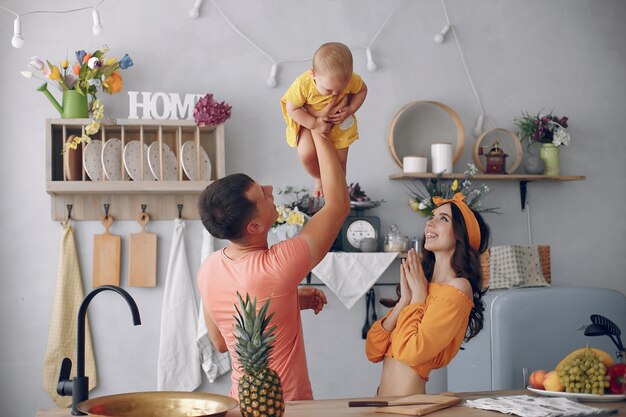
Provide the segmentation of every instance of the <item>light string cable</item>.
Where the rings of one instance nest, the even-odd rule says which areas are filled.
[[[92,14],[94,22],[93,31],[94,35],[99,36],[102,32],[102,28],[100,21],[99,13],[97,9],[105,0],[101,0],[94,6],[88,6],[65,10],[36,10],[19,14],[1,5],[0,8],[16,16],[14,23],[14,35],[12,41],[13,48],[21,48],[24,43],[21,33],[21,18],[28,15],[39,14],[64,14],[87,10],[92,10]]]
[[[267,86],[271,88],[276,87],[277,83],[277,78],[278,65],[283,63],[302,62],[309,61],[311,57],[279,61],[275,60],[272,56],[259,46],[246,35],[232,22],[218,5],[215,0],[211,0],[211,2],[218,12],[235,32],[269,60],[271,64],[270,74],[266,82]],[[371,49],[372,46],[399,6],[402,0],[397,0],[394,6],[384,21],[379,28],[367,47],[360,46],[354,47],[366,50],[367,64],[367,68],[369,72],[376,71],[377,67],[373,60]],[[194,5],[190,13],[190,17],[197,18],[202,0],[195,0]]]
[[[482,132],[483,121],[485,115],[482,103],[475,86],[469,71],[455,28],[451,23],[449,17],[445,3],[445,0],[441,0],[443,10],[446,21],[446,23],[450,28],[454,37],[456,45],[458,49],[461,60],[469,83],[479,108],[479,114],[475,125],[472,132],[475,137],[479,136]]]

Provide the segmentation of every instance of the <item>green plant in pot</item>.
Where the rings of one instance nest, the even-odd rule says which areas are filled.
[[[529,174],[541,174],[555,176],[560,174],[559,163],[560,154],[559,147],[564,146],[568,146],[571,140],[570,134],[564,130],[568,128],[568,117],[557,117],[552,114],[544,115],[540,113],[533,115],[526,112],[520,117],[515,119],[514,123],[518,130],[518,135],[524,140],[528,142],[527,150],[529,155],[526,160],[525,166],[526,170]],[[532,153],[531,148],[534,143],[539,143],[542,145],[540,151],[540,156],[538,157]]]

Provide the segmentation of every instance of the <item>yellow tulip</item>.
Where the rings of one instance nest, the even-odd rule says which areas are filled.
[[[112,57],[107,59],[106,64],[108,66],[113,65],[117,60],[116,58]]]
[[[69,61],[67,60],[62,60],[61,62],[61,66],[63,69],[67,69],[69,65]]]
[[[451,186],[452,191],[456,191],[458,188],[458,180],[454,180],[452,184],[452,188]]]
[[[50,73],[48,76],[49,79],[55,81],[59,81],[61,80],[61,76],[59,68],[56,65],[51,67]]]
[[[414,211],[419,211],[419,203],[415,200],[410,200],[409,204],[410,208]]]

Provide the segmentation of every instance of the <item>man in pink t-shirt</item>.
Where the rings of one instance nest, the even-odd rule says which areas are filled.
[[[349,199],[345,177],[332,144],[317,132],[313,132],[324,190],[325,204],[304,226],[299,236],[268,247],[267,235],[278,215],[273,199],[272,186],[261,186],[244,174],[233,174],[216,181],[205,189],[199,200],[200,216],[205,227],[215,237],[229,240],[229,244],[223,249],[212,254],[204,261],[198,273],[197,284],[204,305],[206,322],[212,342],[220,352],[230,351],[233,362],[231,397],[236,398],[240,373],[234,347],[233,316],[237,292],[256,297],[258,309],[271,296],[270,313],[275,312],[270,325],[276,325],[276,335],[270,365],[281,377],[284,400],[307,400],[313,398],[307,369],[300,314],[300,310],[310,308],[317,314],[327,301],[322,291],[308,287],[298,289],[298,285],[308,272],[325,257],[350,210]]]

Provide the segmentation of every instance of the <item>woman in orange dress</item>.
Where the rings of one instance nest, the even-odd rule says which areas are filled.
[[[433,201],[437,207],[426,224],[422,246],[422,260],[412,248],[401,266],[400,283],[397,290],[399,300],[381,300],[391,309],[384,318],[374,323],[367,335],[366,352],[368,359],[374,363],[383,361],[382,375],[378,391],[378,396],[423,394],[431,370],[446,366],[458,352],[462,343],[476,336],[483,326],[482,278],[480,256],[488,246],[490,234],[488,227],[480,215],[467,206],[463,194],[458,193],[448,200],[433,196]]]

